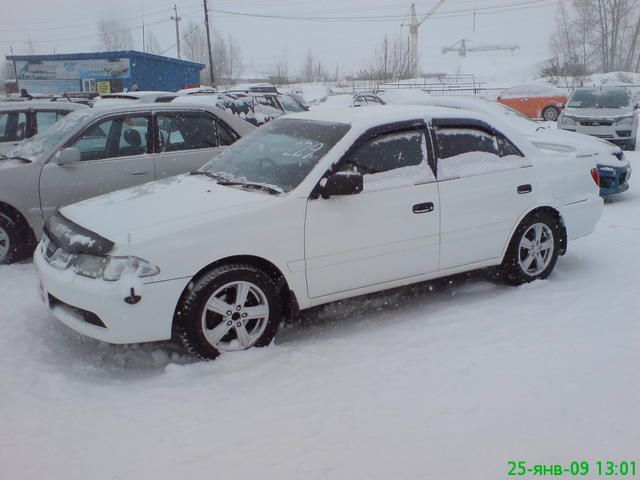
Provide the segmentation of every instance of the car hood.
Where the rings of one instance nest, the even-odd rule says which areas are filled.
[[[564,115],[576,118],[612,119],[615,119],[633,114],[633,109],[629,108],[571,108],[567,107],[563,113]]]
[[[100,235],[114,242],[116,246],[172,232],[205,222],[212,222],[219,218],[242,211],[279,198],[260,192],[248,191],[238,188],[219,185],[212,179],[204,176],[182,175],[114,192],[87,200],[61,209],[62,215],[79,225]]]
[[[0,170],[19,167],[28,165],[32,162],[26,160],[11,158],[4,158],[0,157]]]

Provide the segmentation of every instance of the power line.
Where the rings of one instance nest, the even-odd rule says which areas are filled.
[[[365,21],[393,21],[403,19],[407,15],[386,15],[356,16],[297,16],[287,15],[265,14],[232,11],[220,9],[211,9],[211,11],[222,14],[257,18],[299,21],[338,22]],[[537,8],[549,6],[560,2],[562,0],[527,0],[517,3],[505,4],[474,8],[455,10],[442,11],[433,15],[434,18],[447,18],[461,15],[456,15],[476,12],[479,14],[490,14],[521,10],[528,8]]]

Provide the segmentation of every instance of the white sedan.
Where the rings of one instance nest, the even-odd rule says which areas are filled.
[[[63,208],[50,218],[35,258],[45,304],[60,321],[83,334],[114,344],[166,340],[178,334],[195,355],[211,359],[223,352],[269,345],[280,323],[297,315],[298,311],[337,300],[476,269],[494,267],[507,282],[519,284],[548,277],[570,241],[593,232],[602,210],[595,162],[567,161],[548,169],[551,160],[511,128],[490,117],[463,110],[416,107],[390,107],[383,110],[355,109],[300,113],[277,119],[236,143],[197,172],[109,194]]]

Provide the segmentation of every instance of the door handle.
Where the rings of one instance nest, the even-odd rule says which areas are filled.
[[[412,209],[413,213],[418,214],[432,212],[434,209],[434,204],[431,202],[425,202],[427,203],[422,203],[413,205]]]
[[[130,175],[136,176],[145,175],[149,173],[148,171],[137,171],[135,172],[131,172]]]
[[[531,193],[532,191],[532,186],[529,184],[525,184],[523,185],[519,185],[517,188],[517,193],[520,194],[524,194]]]

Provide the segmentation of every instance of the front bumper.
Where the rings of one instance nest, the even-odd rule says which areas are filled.
[[[629,181],[632,170],[630,166],[616,167],[597,165],[600,177],[600,196],[606,196],[621,193],[627,191],[629,188]]]
[[[124,344],[166,340],[171,338],[174,312],[180,296],[189,279],[182,279],[143,284],[136,293],[143,298],[134,306],[124,301],[129,288],[121,282],[109,282],[82,277],[68,270],[58,270],[47,263],[38,246],[34,256],[34,263],[40,279],[41,292],[48,308],[59,321],[82,334],[106,342],[116,344]]]
[[[616,126],[615,124],[607,125],[600,124],[596,126],[592,125],[595,122],[586,122],[590,125],[583,125],[579,123],[575,125],[558,124],[559,128],[565,130],[584,134],[603,139],[622,147],[629,147],[635,143],[635,136],[637,127],[633,126]],[[598,123],[608,123],[603,121]]]

